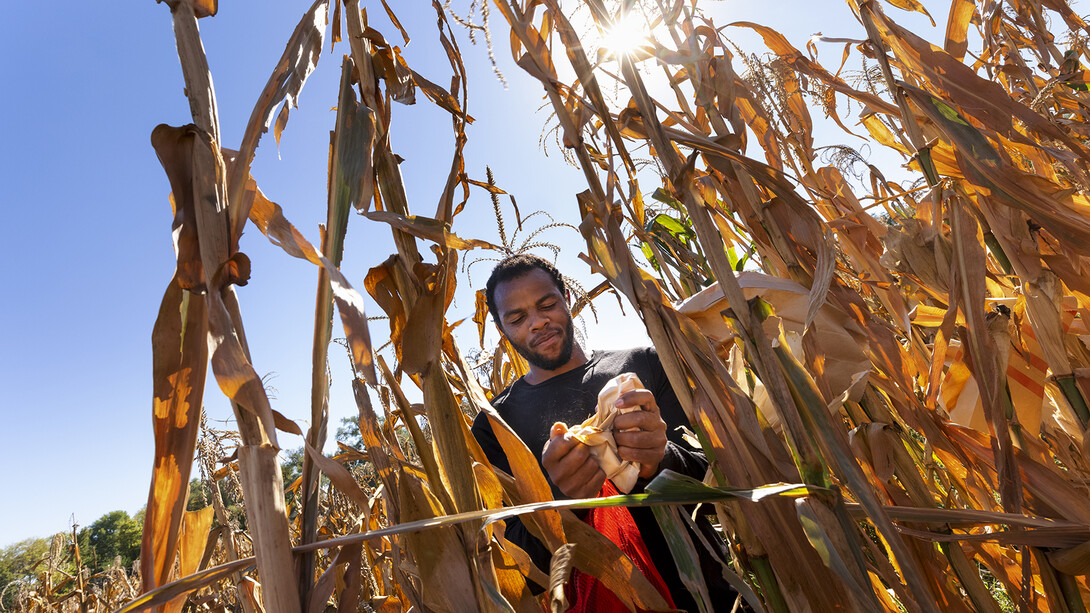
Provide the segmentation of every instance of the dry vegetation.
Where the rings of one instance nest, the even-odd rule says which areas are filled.
[[[651,493],[597,504],[712,501],[734,556],[722,568],[756,611],[1086,611],[1090,562],[1087,445],[1090,339],[1090,169],[1087,25],[1063,0],[952,0],[942,49],[897,26],[893,8],[924,11],[915,0],[848,0],[863,39],[847,41],[830,65],[760,24],[711,24],[694,2],[637,2],[656,21],[655,44],[621,60],[598,63],[556,0],[484,2],[492,39],[507,41],[518,65],[544,86],[563,144],[588,181],[565,214],[586,238],[586,262],[608,282],[587,295],[613,290],[637,309],[714,469],[706,487],[664,478]],[[446,317],[465,250],[497,247],[451,231],[471,189],[462,167],[467,87],[453,16],[434,2],[453,78],[419,75],[365,19],[359,0],[318,0],[303,17],[258,102],[237,152],[223,148],[196,19],[215,13],[215,0],[169,0],[194,124],[156,129],[152,139],[172,186],[179,260],[154,331],[156,458],[140,567],[144,595],[123,608],[271,611],[377,610],[540,611],[523,577],[546,581],[497,528],[504,506],[538,503],[527,523],[551,547],[577,543],[571,563],[613,587],[627,603],[652,606],[656,595],[640,577],[628,577],[618,551],[551,498],[533,455],[490,413],[515,474],[494,474],[467,428],[467,415],[490,410],[488,399],[523,371],[521,360],[502,344],[494,350],[488,378],[479,380],[454,341]],[[320,276],[315,329],[312,428],[307,432],[274,411],[249,358],[235,287],[249,272],[237,240],[248,221],[288,253],[316,264]],[[328,220],[319,248],[306,241],[248,176],[257,143],[266,129],[284,130],[288,109],[330,35],[347,48],[331,150]],[[452,115],[454,157],[435,217],[410,210],[389,138],[389,105],[423,95]],[[240,445],[224,467],[205,466],[208,481],[237,476],[245,502],[245,525],[232,524],[221,499],[203,511],[185,511],[209,363],[214,380],[234,404]],[[361,295],[337,269],[351,212],[388,226],[398,250],[358,283],[386,313],[396,362],[388,363],[372,347]],[[325,368],[335,307],[352,358],[363,448],[325,458],[328,386]],[[913,176],[868,165],[853,150],[814,140],[814,113],[842,123],[847,107],[862,114],[842,127],[904,157]],[[303,474],[296,484],[282,483],[276,430],[303,434],[308,442]],[[760,57],[742,55],[725,37],[743,27],[757,32],[770,52]],[[617,3],[588,0],[578,9],[603,29],[619,17]],[[674,92],[653,98],[645,81],[653,71]],[[675,557],[683,563],[701,543],[675,542]],[[687,519],[665,505],[658,516],[666,526]],[[409,404],[403,386],[422,389],[423,407]],[[636,69],[641,52],[654,55],[649,73]],[[24,600],[23,611],[60,606]]]

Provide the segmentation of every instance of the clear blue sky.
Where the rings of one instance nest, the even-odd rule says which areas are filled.
[[[0,306],[0,465],[6,474],[6,504],[0,506],[0,546],[70,528],[70,518],[85,526],[112,509],[136,513],[146,501],[152,458],[150,337],[159,302],[174,268],[167,180],[148,141],[157,123],[180,125],[190,122],[167,6],[148,0],[118,4],[46,2],[12,14],[0,24],[0,48],[7,59],[5,95],[1,96],[0,189],[5,220],[0,229],[5,290]],[[535,111],[542,103],[541,87],[510,62],[505,28],[498,26],[496,52],[511,88],[506,91],[493,75],[483,45],[471,46],[462,30],[456,29],[469,72],[469,113],[478,119],[468,130],[467,172],[483,181],[485,163],[492,166],[499,184],[516,195],[523,213],[546,208],[560,221],[576,223],[574,194],[585,189],[580,172],[564,164],[554,144],[546,158],[537,144],[548,114]],[[275,389],[274,407],[303,425],[309,412],[310,353],[316,268],[286,255],[250,227],[240,245],[253,261],[252,281],[238,293],[256,367]],[[199,22],[215,83],[225,146],[236,148],[253,104],[309,0],[222,1],[219,15]],[[271,134],[261,143],[252,172],[265,193],[284,207],[287,218],[317,244],[317,224],[324,220],[327,151],[344,42],[329,54],[328,45],[277,148]],[[415,107],[394,106],[394,151],[401,154],[411,208],[422,214],[433,214],[451,160],[449,117],[422,97]],[[844,2],[728,0],[703,4],[720,27],[734,20],[751,20],[778,28],[800,49],[811,34],[863,37]],[[449,69],[435,42],[435,15],[428,0],[391,2],[413,39],[403,50],[409,66],[438,83],[449,84]],[[387,227],[355,217],[350,221],[345,258],[346,275],[362,290],[364,273],[393,251]],[[640,342],[641,325],[632,317],[618,324],[611,297],[600,304],[607,314],[601,327],[590,322],[590,346],[623,346]],[[498,240],[488,198],[478,189],[453,229],[463,236]],[[558,264],[574,276],[595,284],[577,253],[586,248],[573,230],[552,230],[544,236],[565,246]],[[332,424],[355,411],[346,392],[347,365],[335,349]],[[230,418],[230,409],[210,377],[205,400],[210,418]],[[365,2],[373,25],[395,44],[402,45],[378,2]],[[448,316],[452,320],[472,315],[471,292],[465,291]],[[918,32],[941,38],[925,21],[886,9]],[[489,265],[474,267],[473,286],[483,286]],[[823,60],[836,63],[840,48],[824,47]],[[385,323],[375,322],[372,337],[385,340]],[[942,28],[946,6],[932,10]],[[299,444],[282,434],[284,449]]]

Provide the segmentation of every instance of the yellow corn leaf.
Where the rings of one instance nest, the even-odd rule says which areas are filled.
[[[198,511],[187,511],[184,517],[180,537],[178,574],[183,577],[188,576],[196,572],[205,550],[214,516],[214,510],[210,505]],[[166,613],[179,613],[186,602],[186,597],[179,597],[166,605],[165,609]]]
[[[944,48],[953,58],[961,62],[964,58],[967,50],[967,30],[975,11],[975,3],[971,0],[952,0],[947,24]]]
[[[934,20],[923,5],[919,0],[885,0],[891,5],[904,10],[912,12],[917,12],[926,15],[931,22],[932,27],[935,27],[936,25]]]
[[[949,310],[942,308],[923,304],[919,304],[914,308],[910,314],[910,319],[913,324],[925,327],[939,327],[946,317]],[[964,317],[959,311],[956,321],[957,325],[965,325]]]
[[[905,155],[910,155],[910,151],[894,134],[884,122],[873,112],[867,112],[862,115],[861,120],[870,134],[878,143],[899,151]]]

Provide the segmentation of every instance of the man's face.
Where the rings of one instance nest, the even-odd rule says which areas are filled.
[[[545,271],[534,268],[528,273],[497,285],[494,294],[501,330],[518,353],[534,366],[546,371],[554,371],[566,365],[572,358],[574,342],[574,328],[564,295]]]

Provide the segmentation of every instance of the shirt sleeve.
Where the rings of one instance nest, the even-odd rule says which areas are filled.
[[[471,428],[471,433],[477,441],[485,455],[493,466],[508,473],[511,471],[508,459],[496,437],[486,413],[482,410],[475,418]]]

